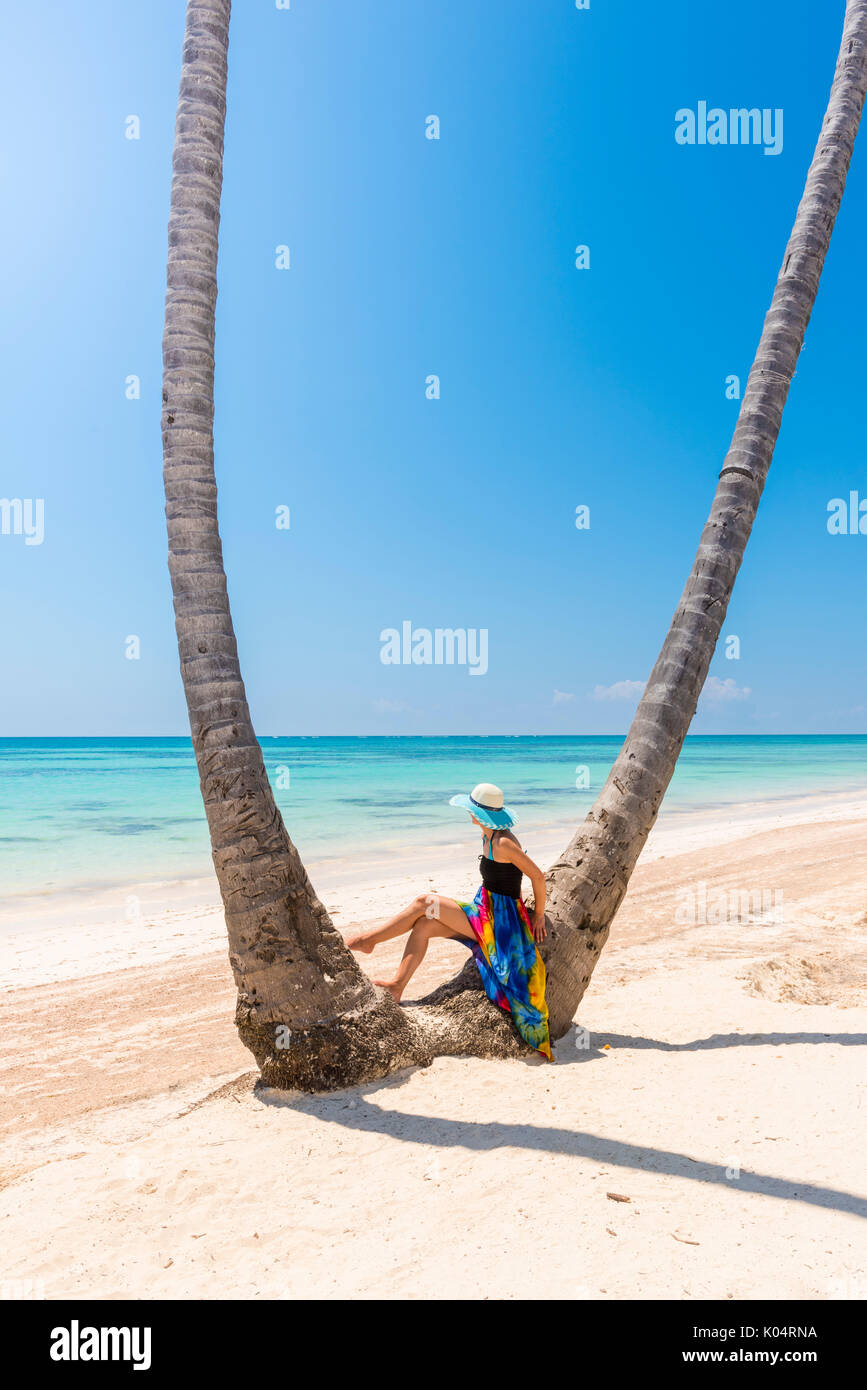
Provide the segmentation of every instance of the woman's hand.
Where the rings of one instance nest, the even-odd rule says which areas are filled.
[[[538,943],[542,941],[547,934],[544,912],[540,913],[534,913],[532,921],[532,927],[534,940]]]

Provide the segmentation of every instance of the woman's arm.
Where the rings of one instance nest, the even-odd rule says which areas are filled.
[[[544,873],[523,851],[514,841],[508,839],[504,836],[498,841],[497,848],[508,862],[515,864],[532,882],[534,896],[533,933],[535,941],[539,942],[546,936],[545,915],[546,892]]]

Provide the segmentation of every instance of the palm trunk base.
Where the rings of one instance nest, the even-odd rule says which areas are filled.
[[[370,1005],[335,1017],[305,1029],[293,1029],[259,1017],[257,1011],[239,997],[235,1018],[240,1038],[255,1058],[264,1084],[280,1089],[299,1089],[312,1093],[333,1090],[379,1079],[394,1071],[415,1065],[427,1065],[434,1055],[425,1035],[385,991],[376,990]]]
[[[409,1006],[396,1005],[388,993],[377,989],[371,1006],[337,1016],[307,1029],[292,1029],[258,1017],[258,1011],[239,997],[235,1018],[240,1038],[256,1060],[264,1086],[318,1093],[371,1082],[404,1068],[429,1065],[437,1056],[470,1056],[484,1058],[529,1060],[535,1053],[520,1036],[507,1014],[487,999],[472,961],[457,976],[417,1003]]]

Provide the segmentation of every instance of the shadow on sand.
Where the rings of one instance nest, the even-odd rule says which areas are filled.
[[[407,1143],[482,1152],[506,1147],[587,1159],[606,1165],[673,1176],[745,1192],[837,1210],[863,1218],[867,1216],[867,1198],[834,1189],[741,1168],[738,1179],[727,1177],[725,1165],[697,1160],[684,1153],[636,1145],[579,1130],[554,1126],[470,1121],[414,1114],[370,1103],[373,1096],[387,1096],[404,1086],[412,1072],[405,1072],[353,1090],[314,1096],[281,1092],[256,1084],[255,1095],[263,1105],[289,1108],[358,1132],[377,1133]],[[867,1035],[822,1033],[719,1034],[683,1044],[615,1034],[597,1034],[599,1042],[587,1048],[577,1047],[575,1028],[556,1045],[558,1065],[602,1059],[601,1040],[616,1048],[686,1052],[731,1047],[834,1043],[855,1046],[867,1044]],[[547,1064],[530,1057],[528,1064],[547,1069]]]

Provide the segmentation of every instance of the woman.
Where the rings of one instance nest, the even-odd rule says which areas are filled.
[[[526,855],[510,829],[516,818],[503,804],[503,792],[491,784],[481,783],[469,794],[452,797],[450,803],[468,810],[474,824],[481,828],[483,849],[480,858],[482,884],[471,904],[430,893],[422,894],[381,928],[357,933],[346,940],[353,951],[370,952],[380,942],[410,933],[396,976],[391,981],[375,980],[399,1002],[408,982],[423,959],[432,936],[459,939],[472,950],[488,998],[510,1013],[522,1038],[552,1062],[545,995],[545,967],[536,945],[545,937],[545,880],[540,868]],[[532,921],[521,898],[522,875],[527,874],[533,885],[535,906]]]

